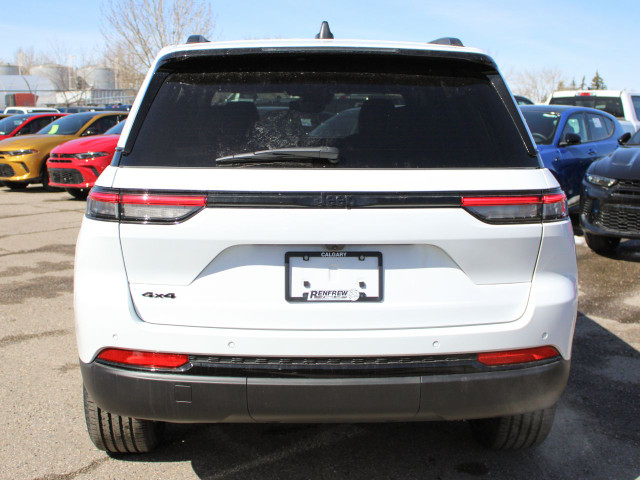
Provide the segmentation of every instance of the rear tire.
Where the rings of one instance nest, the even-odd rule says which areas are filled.
[[[116,415],[99,408],[93,401],[84,387],[83,392],[85,418],[89,437],[98,449],[111,453],[144,453],[153,450],[160,442],[164,425],[162,422],[157,422]]]
[[[470,421],[471,430],[476,441],[487,448],[495,450],[514,450],[536,446],[543,442],[551,431],[555,414],[556,406],[549,408],[519,415],[475,420]]]
[[[87,198],[88,194],[88,190],[76,188],[67,188],[66,191],[68,193],[76,199],[80,200],[84,200]]]
[[[28,184],[28,183],[24,182],[4,181],[3,180],[4,185],[10,189],[13,190],[22,190],[27,188]]]
[[[585,240],[587,245],[594,251],[598,253],[604,254],[608,254],[613,253],[619,244],[621,240],[620,238],[597,235],[587,232],[585,232]]]

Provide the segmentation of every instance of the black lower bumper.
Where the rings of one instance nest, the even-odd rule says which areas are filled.
[[[266,378],[187,376],[178,374],[133,371],[96,363],[80,364],[85,387],[98,406],[112,413],[142,419],[186,423],[233,422],[347,422],[437,420],[455,420],[512,415],[546,408],[556,403],[565,387],[569,372],[570,361],[559,360],[543,365],[491,372],[373,378]]]
[[[593,186],[583,181],[583,186],[580,203],[580,224],[583,230],[595,235],[622,238],[640,238],[640,190],[634,190],[634,194],[630,195],[622,187],[617,185],[610,189]]]

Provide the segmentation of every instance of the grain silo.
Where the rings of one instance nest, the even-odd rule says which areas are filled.
[[[18,75],[20,74],[20,70],[18,66],[17,65],[5,64],[0,64],[0,75]]]
[[[94,89],[106,90],[115,88],[115,73],[113,69],[97,66],[87,67],[78,70],[78,76],[82,79],[85,86]]]
[[[57,90],[69,90],[73,74],[72,68],[55,64],[46,64],[30,67],[29,74],[48,78],[54,85]]]

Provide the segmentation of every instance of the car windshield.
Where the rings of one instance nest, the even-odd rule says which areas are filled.
[[[53,122],[37,132],[38,134],[57,135],[74,135],[91,119],[96,115],[92,113],[87,114],[83,113],[77,113],[79,114],[74,114],[63,117]]]
[[[553,141],[560,117],[559,113],[554,112],[534,111],[528,110],[522,112],[536,144],[545,145],[550,145]]]
[[[113,135],[115,134],[120,135],[122,132],[124,125],[125,121],[121,121],[121,122],[117,124],[105,132],[105,135]]]
[[[17,127],[24,123],[29,117],[29,115],[14,115],[0,120],[0,135],[7,135],[14,131]]]
[[[556,97],[552,97],[549,103],[554,104],[577,106],[593,108],[605,111],[617,118],[624,118],[624,113],[621,98],[619,97],[609,97],[591,95],[591,96]]]
[[[635,132],[627,142],[626,144],[629,145],[640,145],[640,130],[639,130]]]
[[[225,73],[177,72],[168,75],[158,92],[128,152],[121,160],[121,166],[217,167],[292,167],[337,168],[417,168],[538,167],[537,158],[529,156],[515,124],[489,77],[480,71],[458,64],[442,68],[430,67],[428,75],[402,71],[365,73],[361,70],[348,72],[288,71],[229,72]],[[273,159],[267,162],[216,162],[217,158],[273,149],[297,149],[329,147],[340,151],[338,162],[317,161],[308,157]]]

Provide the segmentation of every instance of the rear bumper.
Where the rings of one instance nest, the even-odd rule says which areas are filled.
[[[570,361],[560,359],[547,364],[490,372],[418,376],[351,378],[260,378],[209,376],[192,376],[181,374],[133,371],[95,363],[80,363],[85,388],[101,408],[119,415],[161,421],[192,423],[231,422],[356,422],[379,421],[456,420],[513,415],[549,407],[557,402],[563,392],[568,378]]]

